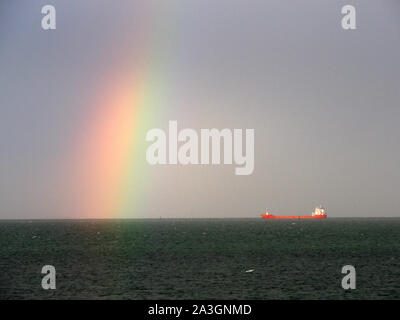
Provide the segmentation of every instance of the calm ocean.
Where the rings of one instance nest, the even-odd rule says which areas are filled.
[[[400,219],[394,218],[342,218],[329,218],[323,221],[273,220],[259,219],[192,219],[120,220],[0,221],[0,299],[400,299]],[[41,289],[41,268],[45,265],[54,265],[57,273],[57,290],[46,290]],[[344,290],[341,286],[342,277],[341,270],[344,265],[353,265],[356,269],[356,290]]]

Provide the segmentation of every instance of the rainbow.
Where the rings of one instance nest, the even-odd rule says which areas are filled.
[[[138,166],[138,157],[141,152],[141,125],[145,119],[149,106],[144,104],[144,94],[134,80],[124,80],[118,79],[100,94],[97,105],[94,109],[94,114],[88,117],[90,121],[84,121],[87,125],[80,139],[77,162],[77,171],[79,175],[75,197],[77,214],[79,217],[98,218],[123,217],[129,209],[128,201],[132,201],[132,196],[138,197],[137,190],[138,186],[143,180],[141,174],[143,174]],[[129,185],[132,192],[128,193]]]
[[[157,17],[151,17],[145,21],[153,21],[148,33],[140,36],[142,49],[139,54],[135,52],[135,60],[129,68],[122,66],[105,77],[105,83],[98,85],[98,95],[94,100],[91,110],[82,122],[84,126],[78,139],[79,143],[77,149],[75,165],[74,200],[74,217],[83,218],[120,218],[135,217],[143,200],[144,191],[148,182],[148,170],[145,162],[146,132],[151,121],[155,116],[155,111],[159,106],[160,89],[164,88],[161,80],[162,68],[160,61],[164,59],[154,59],[154,55],[163,52],[157,48],[162,28],[157,28]],[[148,14],[153,8],[146,8]]]

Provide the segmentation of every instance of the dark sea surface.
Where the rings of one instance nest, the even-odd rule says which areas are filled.
[[[264,220],[260,219],[194,219],[122,220],[0,221],[0,299],[7,299],[342,299],[400,299],[400,219],[395,218],[375,219],[329,218],[325,220]],[[57,290],[43,290],[41,286],[41,270],[43,265],[53,265],[57,272]],[[342,275],[341,270],[344,265],[354,265],[357,273],[357,289],[344,291],[341,286]]]

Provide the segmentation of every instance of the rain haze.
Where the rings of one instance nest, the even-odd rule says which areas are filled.
[[[327,208],[329,217],[400,217],[399,123],[400,73],[400,2],[396,0],[374,1],[281,1],[155,1],[50,1],[1,1],[0,10],[0,219],[113,218],[206,218],[259,217],[266,209],[279,214],[309,214],[316,205],[322,204]],[[158,127],[167,132],[170,119],[177,121],[178,129],[191,128],[199,132],[203,128],[255,129],[254,170],[251,175],[235,175],[235,165],[151,165],[146,162],[146,131]],[[347,4],[354,5],[357,15],[357,30],[343,30],[341,8]],[[53,5],[56,10],[56,30],[42,30],[43,5]]]

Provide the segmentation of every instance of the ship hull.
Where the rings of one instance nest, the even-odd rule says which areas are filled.
[[[264,219],[326,219],[327,217],[327,215],[323,215],[305,216],[279,216],[262,214],[261,217]]]

